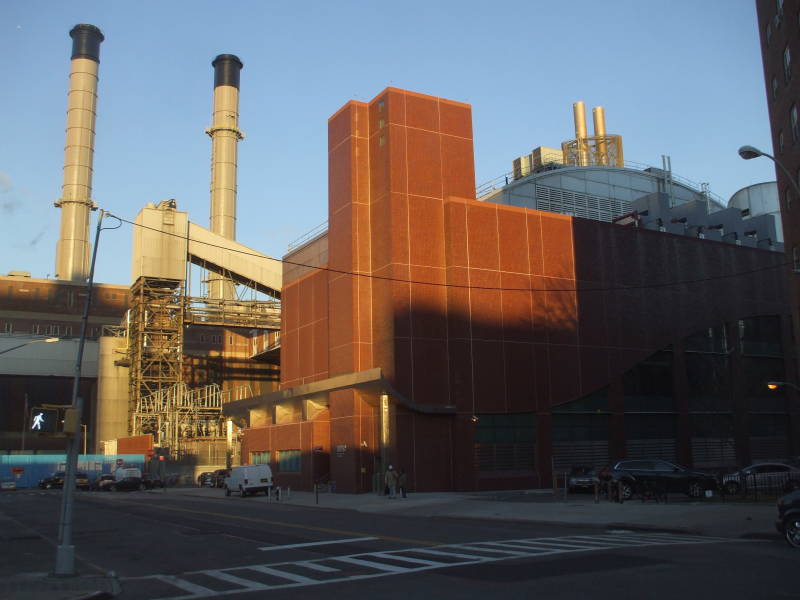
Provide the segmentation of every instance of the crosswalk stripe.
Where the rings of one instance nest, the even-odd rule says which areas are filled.
[[[450,556],[459,558],[463,558],[469,560],[478,560],[482,561],[487,559],[488,557],[454,552],[448,552],[439,550],[435,550],[428,548],[421,548],[413,550],[415,551],[413,552],[445,556]]]
[[[324,565],[310,561],[303,561],[295,563],[295,564],[314,570],[329,573],[334,572],[338,572],[341,570],[335,568]]]
[[[592,549],[591,545],[587,546],[585,543],[578,541],[549,541],[529,540],[513,540],[515,541],[504,542],[504,544],[522,549],[530,549],[535,548],[571,550],[586,549]]]
[[[303,543],[294,544],[259,547],[258,550],[267,551],[293,549],[317,546],[348,543],[356,542],[373,541],[379,539],[375,537],[362,537],[358,538],[350,538]]]
[[[413,568],[395,566],[384,563],[373,562],[361,559],[350,557],[337,557],[330,559],[339,562],[344,562],[379,570],[399,573],[408,571]]]
[[[639,541],[634,541],[619,539],[615,539],[611,537],[597,538],[590,536],[575,536],[567,540],[575,543],[613,547],[637,546],[646,545],[652,545],[652,543],[648,543],[646,544]]]
[[[472,548],[479,551],[488,552],[505,553],[514,556],[525,556],[526,552],[522,549],[518,547],[513,547],[513,549],[505,549],[503,550],[491,548],[486,548],[483,546],[490,546],[502,548],[510,548],[507,544],[499,542],[480,542],[482,543],[473,545]],[[552,551],[558,551],[557,549],[553,548]]]
[[[205,571],[204,574],[231,583],[239,585],[246,588],[256,590],[263,589],[267,589],[271,586],[262,583],[250,580],[218,570],[211,570],[209,571]]]
[[[283,571],[276,569],[260,565],[250,566],[245,568],[285,579],[298,583],[316,583],[319,581],[314,579],[300,575]]]
[[[440,566],[450,564],[439,561],[433,561],[405,556],[397,553],[389,552],[381,552],[370,554],[370,556],[374,556],[413,563],[431,566]]]
[[[208,588],[190,582],[171,575],[157,575],[156,578],[164,582],[200,597],[204,596],[215,595],[217,592]]]

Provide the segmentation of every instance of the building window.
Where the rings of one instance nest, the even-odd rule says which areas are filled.
[[[57,325],[53,325],[51,328],[51,334],[54,336],[59,336],[60,334],[60,327]]]
[[[41,328],[39,324],[34,324],[31,329],[31,333],[35,335],[39,335],[41,330]]]
[[[65,337],[71,337],[72,335],[72,327],[70,326],[65,326],[65,328],[64,333]]]
[[[789,47],[787,45],[784,51],[783,58],[784,72],[785,80],[786,82],[790,81],[791,77],[791,55]]]
[[[481,472],[504,471],[535,471],[535,415],[531,413],[518,413],[516,414],[486,414],[476,415],[475,432],[475,463],[477,470]]]
[[[283,450],[278,452],[278,471],[283,473],[290,472],[299,473],[301,470],[301,450]]]
[[[778,91],[779,87],[778,86],[778,81],[776,76],[774,76],[773,75],[771,85],[772,83],[772,99],[775,100],[777,99]]]
[[[784,194],[784,205],[787,211],[791,209],[792,198],[790,189],[786,187]]]
[[[800,247],[793,247],[793,272],[800,272]]]
[[[380,135],[382,136],[379,136],[379,146],[382,147],[385,145],[386,140],[384,135]]]
[[[12,333],[13,331],[13,324],[10,322],[6,322],[4,325],[4,332],[7,333]]]
[[[793,104],[790,110],[790,119],[792,135],[793,142],[797,142],[800,136],[798,130],[798,115],[797,106]]]
[[[250,453],[250,462],[252,465],[269,464],[270,462],[270,450],[264,451],[254,451]]]
[[[385,103],[384,100],[379,100],[378,103],[378,112],[383,112],[385,107]]]
[[[778,137],[778,152],[782,154],[784,150],[784,135],[782,131],[780,131]]]
[[[765,33],[766,41],[766,45],[769,46],[772,36],[772,26],[771,22],[767,24]]]
[[[385,127],[385,119],[381,118],[380,120],[379,118],[379,128],[382,129]]]

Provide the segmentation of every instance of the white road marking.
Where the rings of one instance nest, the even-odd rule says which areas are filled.
[[[355,542],[372,541],[379,539],[375,537],[364,537],[360,538],[352,538],[333,540],[295,544],[275,546],[260,547],[258,550],[265,551],[282,550],[317,546]]]
[[[213,569],[183,573],[182,576],[207,575],[240,586],[235,589],[216,591],[170,575],[157,575],[123,578],[123,581],[154,579],[179,588],[189,594],[177,596],[166,596],[160,600],[191,600],[264,590],[280,589],[361,580],[452,567],[495,562],[523,557],[534,558],[547,555],[615,549],[620,547],[639,548],[645,546],[684,544],[704,544],[726,542],[747,542],[752,540],[701,537],[666,534],[641,534],[627,535],[591,535],[518,539],[467,543],[371,552],[299,561],[288,561],[263,565],[245,565],[221,569]],[[248,569],[284,579],[286,583],[267,584],[249,580],[242,576]],[[285,566],[300,567],[323,573],[338,573],[326,579],[316,579],[281,570]],[[444,562],[409,557],[407,553],[423,554],[464,559],[456,562]],[[374,573],[360,573],[332,567],[322,562],[371,568]],[[400,566],[377,561],[381,559],[406,562],[409,566]]]
[[[203,573],[215,578],[248,588],[252,590],[267,589],[271,586],[247,579],[242,577],[230,574],[220,570],[210,570]]]
[[[248,569],[281,578],[298,583],[311,584],[320,582],[318,580],[288,572],[283,571],[265,566],[258,565],[247,567]]]
[[[308,561],[294,563],[303,567],[322,572],[330,573],[333,572],[338,572],[341,570],[321,564]]]
[[[356,558],[348,557],[338,557],[331,559],[340,562],[344,562],[366,567],[381,571],[394,572],[394,573],[405,572],[409,570],[413,570],[413,567],[401,567],[384,563],[374,562]]]
[[[174,576],[166,575],[157,575],[156,578],[171,585],[179,588],[192,594],[190,597],[204,597],[216,595],[216,591],[187,581]]]

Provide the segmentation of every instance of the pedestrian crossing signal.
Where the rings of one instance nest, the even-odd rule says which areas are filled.
[[[37,433],[56,433],[58,429],[59,417],[58,410],[37,407],[33,407],[30,414],[29,431]]]

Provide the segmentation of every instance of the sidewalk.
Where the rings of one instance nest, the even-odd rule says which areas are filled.
[[[603,500],[597,505],[590,494],[570,495],[567,501],[553,500],[551,492],[538,490],[513,492],[415,493],[404,499],[392,499],[374,494],[354,494],[320,493],[318,505],[312,492],[291,491],[280,503],[301,506],[315,506],[320,508],[353,510],[366,513],[416,516],[507,520],[575,525],[604,528],[669,531],[724,537],[777,537],[774,522],[777,512],[774,504],[699,502],[679,497],[667,504],[643,503],[637,499],[620,504]],[[229,502],[269,502],[265,496],[239,498],[236,494],[226,498],[222,490],[207,488],[178,488],[169,490],[168,494],[217,498]]]

